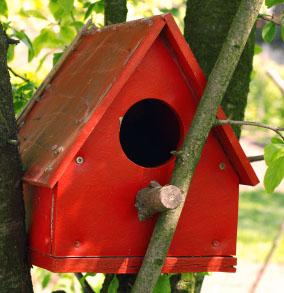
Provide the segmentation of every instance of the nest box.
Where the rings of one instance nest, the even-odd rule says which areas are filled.
[[[29,233],[31,264],[56,272],[138,273],[155,224],[155,217],[139,223],[135,206],[135,197],[138,191],[154,180],[163,185],[169,183],[175,160],[170,151],[177,150],[182,144],[207,81],[170,13],[102,28],[85,28],[38,91],[19,119],[21,128],[19,135],[23,162],[27,169],[23,177],[25,202],[28,216],[27,221]],[[230,126],[218,126],[210,133],[192,182],[182,214],[162,272],[234,271],[236,247],[239,184],[255,185],[258,180]],[[218,119],[226,119],[220,107],[217,115]]]

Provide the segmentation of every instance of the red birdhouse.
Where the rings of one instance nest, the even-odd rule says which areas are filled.
[[[207,81],[170,13],[102,28],[85,29],[55,69],[40,88],[36,96],[20,118],[21,124],[20,136],[23,162],[27,169],[23,177],[25,201],[28,217],[31,264],[56,272],[138,273],[155,224],[156,216],[139,223],[135,206],[135,197],[138,191],[154,180],[163,185],[169,182],[176,160],[171,151],[180,149]],[[239,184],[256,185],[258,180],[252,168],[230,126],[218,126],[211,131],[195,173],[181,217],[162,272],[234,271],[236,247]],[[220,108],[217,117],[221,119],[227,119]]]

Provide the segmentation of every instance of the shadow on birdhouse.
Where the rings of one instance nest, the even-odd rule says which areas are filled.
[[[137,273],[144,256],[157,218],[153,217],[143,222],[138,220],[135,202],[136,193],[154,180],[163,185],[168,184],[174,167],[175,157],[170,153],[179,149],[184,139],[206,84],[206,80],[191,51],[170,14],[166,14],[97,29],[85,27],[38,91],[19,119],[22,158],[27,170],[23,177],[25,201],[28,217],[27,222],[29,233],[31,263],[55,272]],[[238,208],[238,184],[256,185],[258,180],[230,126],[218,126],[211,131],[195,173],[183,211],[162,272],[167,273],[174,272],[235,271]],[[226,119],[220,107],[217,115],[218,119]]]

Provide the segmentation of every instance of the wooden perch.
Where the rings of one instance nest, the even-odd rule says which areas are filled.
[[[181,203],[183,198],[181,192],[179,188],[173,185],[167,185],[162,187],[161,185],[154,181],[152,181],[148,187],[142,189],[137,193],[136,198],[136,202],[135,206],[138,212],[138,217],[140,221],[144,221],[155,214],[166,211],[176,209]]]

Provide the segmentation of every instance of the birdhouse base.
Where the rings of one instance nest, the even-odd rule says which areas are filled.
[[[60,273],[86,272],[95,273],[103,273],[134,274],[138,273],[144,257],[83,257],[79,258],[77,257],[67,258],[59,257],[57,258],[41,254],[35,251],[30,251],[30,260],[32,264],[46,269],[53,272]],[[236,272],[237,258],[229,256],[219,256],[197,257],[171,257],[167,257],[161,273],[175,273],[198,272]]]

